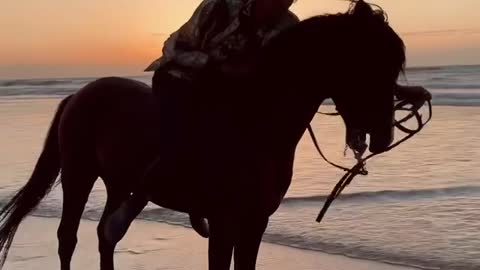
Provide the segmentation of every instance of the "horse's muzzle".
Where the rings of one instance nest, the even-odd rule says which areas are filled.
[[[346,132],[346,142],[347,144],[350,149],[354,150],[354,152],[360,154],[360,157],[365,152],[368,146],[366,142],[366,132],[363,131],[359,129],[347,127]]]

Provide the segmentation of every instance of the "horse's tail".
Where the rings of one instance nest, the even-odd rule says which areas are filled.
[[[6,259],[15,234],[19,225],[26,215],[33,210],[50,191],[55,183],[60,170],[60,156],[58,138],[58,129],[61,116],[64,109],[70,97],[63,99],[58,107],[45,141],[44,146],[30,179],[0,211],[0,268],[2,268]]]

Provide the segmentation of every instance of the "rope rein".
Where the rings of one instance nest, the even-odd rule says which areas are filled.
[[[424,103],[414,103],[407,100],[401,100],[394,106],[394,111],[406,111],[410,113],[399,120],[394,122],[392,125],[408,135],[392,144],[382,153],[388,152],[389,151],[411,138],[423,129],[423,127],[432,119],[432,106],[429,100],[426,101],[428,105],[428,115],[427,120],[423,122],[422,115],[418,112]],[[358,157],[356,155],[357,160],[357,164],[350,169],[336,164],[327,159],[321,150],[311,125],[309,125],[308,130],[314,145],[317,151],[326,162],[331,165],[346,172],[336,185],[328,197],[316,219],[317,222],[321,222],[331,204],[352,181],[356,175],[368,175],[368,172],[365,167],[366,161],[381,153],[370,154],[364,158]],[[416,129],[411,129],[403,125],[405,123],[412,118],[416,119],[418,126]],[[333,116],[340,114],[336,113],[320,113],[320,114]]]

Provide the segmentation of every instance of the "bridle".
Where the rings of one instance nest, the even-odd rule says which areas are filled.
[[[423,127],[432,119],[432,106],[430,100],[424,101],[420,103],[405,99],[401,100],[397,100],[394,108],[394,112],[401,111],[405,111],[409,112],[406,116],[397,121],[396,119],[392,125],[401,131],[407,134],[407,135],[398,141],[392,144],[384,151],[382,153],[388,152],[389,151],[411,138],[423,129]],[[327,159],[321,150],[311,125],[309,125],[308,130],[316,149],[322,158],[331,165],[339,169],[346,171],[345,175],[340,179],[326,200],[320,212],[317,217],[316,221],[321,222],[331,204],[352,181],[357,174],[364,175],[369,174],[365,167],[366,161],[381,153],[373,153],[363,158],[359,157],[357,159],[357,164],[350,169],[336,164]],[[423,122],[422,115],[418,112],[425,103],[426,102],[428,106],[428,115],[427,120]],[[411,129],[403,125],[412,118],[416,119],[418,126],[416,129]],[[340,115],[337,113],[323,113],[319,112],[320,114],[333,116]]]

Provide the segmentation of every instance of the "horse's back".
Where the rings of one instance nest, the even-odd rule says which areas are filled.
[[[105,105],[105,103],[113,103],[125,99],[132,98],[140,100],[145,100],[151,93],[151,89],[148,85],[136,80],[118,77],[104,77],[91,82],[86,85],[75,94],[76,102],[88,102],[92,105],[92,102],[101,103],[101,105]]]
[[[155,151],[158,146],[158,139],[159,129],[156,121],[158,113],[156,104],[149,86],[141,82],[125,78],[113,77],[109,77],[96,80],[86,85],[71,97],[62,116],[60,128],[60,144],[63,155],[70,159],[75,159],[71,155],[80,153],[84,159],[94,160],[100,171],[111,178],[119,176],[140,178],[149,160],[153,159]]]
[[[175,104],[172,109],[177,111],[179,118],[174,119],[175,128],[159,122],[160,109],[148,86],[136,81],[120,78],[103,78],[89,84],[75,94],[70,100],[63,119],[64,127],[64,146],[76,148],[69,153],[88,152],[89,157],[94,158],[105,178],[125,177],[133,185],[143,185],[150,193],[152,201],[164,207],[187,212],[195,212],[207,214],[207,210],[220,211],[227,209],[272,209],[278,205],[278,199],[264,201],[269,196],[280,197],[282,192],[275,186],[274,179],[278,179],[277,157],[265,150],[265,141],[257,139],[261,135],[252,128],[253,124],[247,121],[251,117],[246,117],[243,106],[227,106],[233,102],[220,102],[215,99],[207,99],[196,93],[199,98],[186,104]],[[141,182],[147,169],[156,159],[157,163],[146,183]]]

